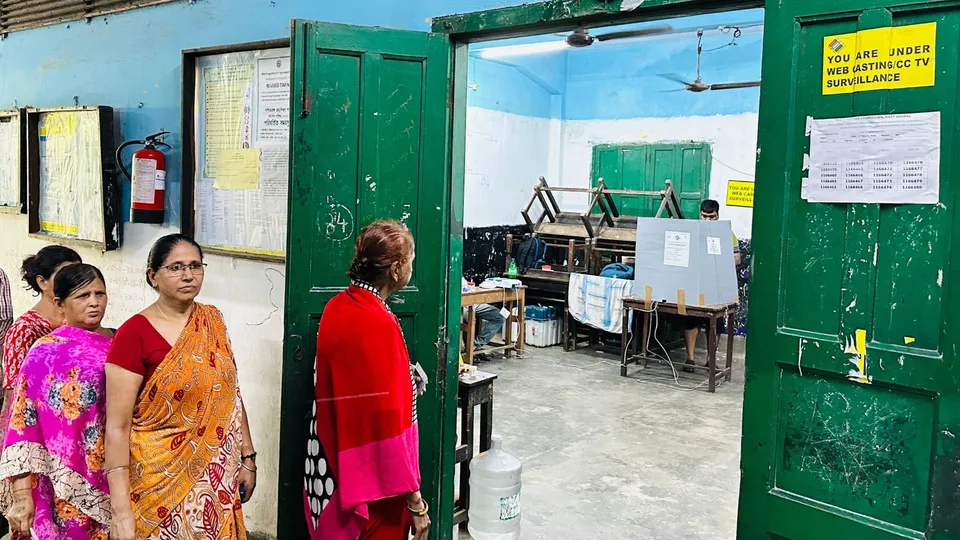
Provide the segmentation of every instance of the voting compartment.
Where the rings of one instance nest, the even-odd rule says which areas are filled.
[[[738,292],[733,250],[734,240],[729,221],[684,220],[671,220],[652,218],[639,218],[638,222],[634,295],[653,302],[665,302],[691,306],[724,305],[738,301]]]

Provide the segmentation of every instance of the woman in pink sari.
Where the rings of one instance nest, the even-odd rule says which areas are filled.
[[[8,518],[13,532],[23,538],[37,538],[41,540],[106,540],[110,521],[110,504],[106,479],[103,469],[105,414],[105,360],[113,332],[100,326],[108,301],[103,276],[96,267],[77,263],[58,272],[52,289],[64,323],[49,335],[38,339],[23,362],[15,387],[11,416],[0,463],[0,508]]]

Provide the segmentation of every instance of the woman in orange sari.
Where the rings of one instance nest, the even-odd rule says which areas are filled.
[[[190,539],[242,540],[246,538],[241,505],[250,499],[256,484],[256,457],[237,381],[237,371],[222,315],[217,309],[194,301],[202,286],[205,268],[200,247],[187,236],[176,234],[163,237],[152,247],[146,281],[160,294],[156,302],[119,327],[107,358],[106,375],[107,384],[106,471],[110,489],[113,515],[110,536],[111,540]]]

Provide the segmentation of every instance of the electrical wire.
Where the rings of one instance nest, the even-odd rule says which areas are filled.
[[[755,175],[738,169],[727,164],[713,156],[713,161],[733,171],[748,177],[751,178],[755,178]]]

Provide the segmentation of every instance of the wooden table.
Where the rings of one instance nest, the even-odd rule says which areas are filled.
[[[492,447],[493,419],[493,383],[498,376],[478,371],[471,375],[461,375],[458,388],[458,405],[461,415],[460,438],[455,454],[457,465],[460,469],[459,498],[454,507],[454,524],[464,529],[468,520],[468,512],[470,501],[470,463],[474,455],[474,441],[475,407],[480,405],[480,431],[479,452],[484,453]]]
[[[525,331],[525,300],[526,286],[522,286],[518,289],[484,289],[476,288],[461,295],[461,306],[467,309],[467,323],[461,329],[465,349],[464,360],[466,364],[472,365],[474,354],[473,345],[476,333],[476,319],[475,306],[483,304],[501,304],[511,311],[511,315],[507,318],[505,328],[504,344],[483,349],[483,353],[503,351],[508,357],[512,351],[523,352]],[[512,321],[518,321],[518,335],[514,341],[512,334]],[[517,315],[512,314],[515,307]]]
[[[707,344],[708,362],[707,366],[685,364],[669,360],[675,367],[684,368],[692,367],[697,370],[706,370],[708,374],[708,392],[715,392],[718,377],[724,377],[724,381],[730,381],[732,376],[733,342],[731,333],[734,327],[734,320],[737,303],[724,305],[710,306],[679,306],[673,303],[659,302],[648,305],[643,299],[635,297],[625,297],[623,301],[623,320],[624,336],[621,353],[621,376],[627,376],[627,366],[632,363],[641,364],[645,369],[649,360],[659,360],[648,355],[647,344],[650,328],[650,315],[654,310],[662,314],[675,314],[690,317],[703,318],[708,320]],[[719,319],[726,319],[726,327],[728,332],[726,365],[723,369],[718,369],[716,363],[716,354],[718,346],[718,334],[717,327]],[[632,356],[627,350],[630,340],[626,338],[630,329],[630,314],[634,311],[642,312],[642,335],[638,346],[637,339],[632,340]]]

